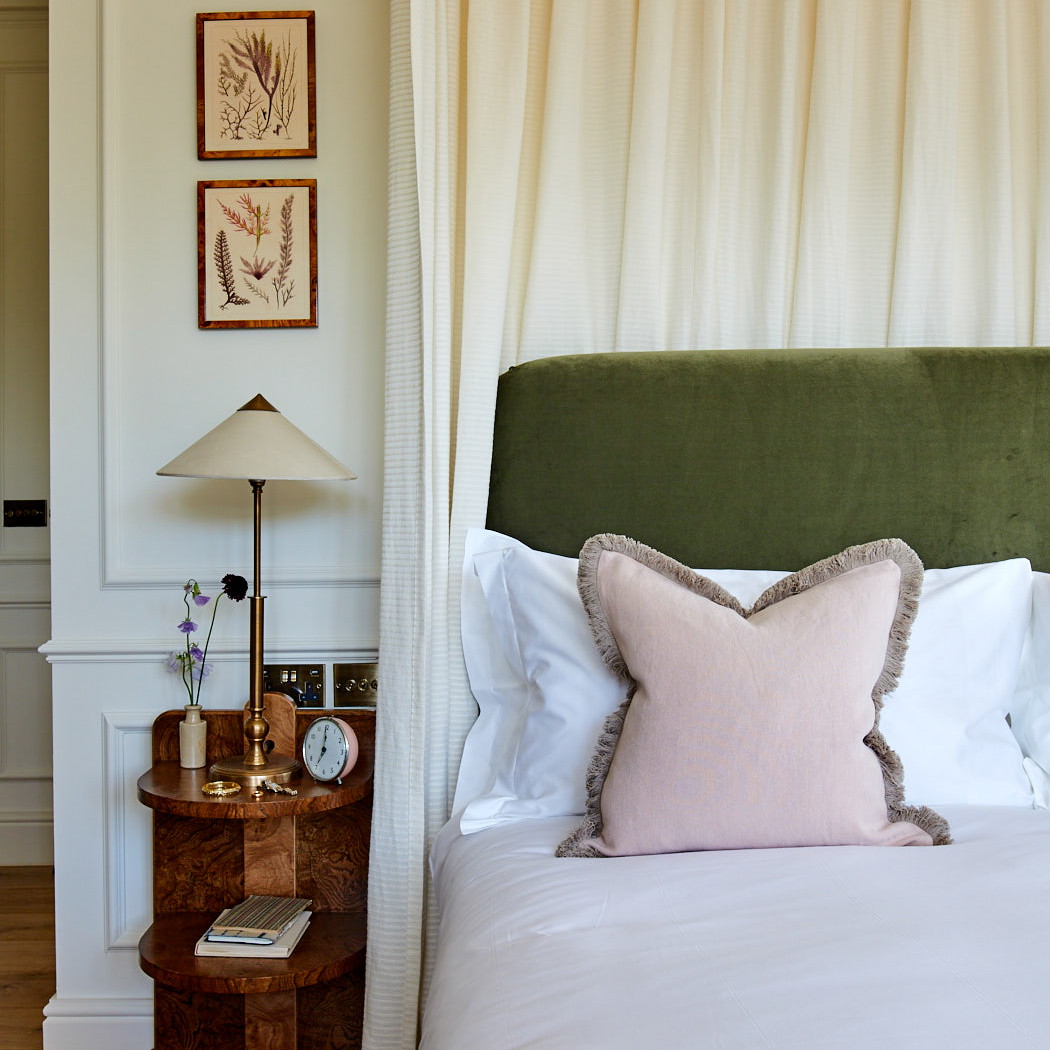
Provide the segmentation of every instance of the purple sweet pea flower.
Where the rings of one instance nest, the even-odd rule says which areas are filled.
[[[200,682],[210,674],[212,670],[212,665],[200,663],[194,661],[191,668],[191,676],[193,681]]]
[[[196,631],[199,625],[191,620],[185,618],[178,626],[178,630],[188,635]]]
[[[193,600],[196,605],[202,607],[207,605],[211,600],[210,596],[199,594],[195,594]]]

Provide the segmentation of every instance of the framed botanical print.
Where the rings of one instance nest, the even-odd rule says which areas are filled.
[[[197,182],[198,226],[198,328],[317,327],[317,221],[316,180],[225,180]]]
[[[316,106],[314,12],[310,11],[197,13],[197,121],[198,157],[202,159],[316,157]]]

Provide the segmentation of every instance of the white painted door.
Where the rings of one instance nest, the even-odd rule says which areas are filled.
[[[11,512],[10,502],[48,498],[48,139],[47,8],[44,2],[0,0],[0,497]],[[26,518],[10,513],[0,528],[0,865],[49,864],[52,858],[51,744],[51,691],[49,667],[37,649],[50,635],[49,528],[17,525]]]

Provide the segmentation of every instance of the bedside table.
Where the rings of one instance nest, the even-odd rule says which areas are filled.
[[[153,725],[153,765],[138,781],[138,799],[153,811],[154,921],[139,943],[140,966],[155,982],[154,1050],[356,1050],[360,1047],[364,986],[365,923],[374,741],[374,711],[339,709],[339,717],[350,723],[360,743],[360,759],[341,785],[317,783],[305,773],[288,784],[299,792],[296,796],[268,792],[254,800],[246,787],[233,796],[205,797],[200,787],[211,778],[207,769],[183,770],[178,763],[178,727],[183,711],[163,712]],[[194,956],[194,944],[217,914],[252,893],[310,897],[313,915],[303,939],[287,959],[251,959]],[[297,754],[308,722],[330,711],[297,709],[285,694],[266,694],[266,710],[277,750]],[[204,711],[208,728],[208,762],[242,749],[244,711]]]

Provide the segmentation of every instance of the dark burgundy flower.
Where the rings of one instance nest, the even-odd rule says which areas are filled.
[[[241,601],[247,596],[248,585],[246,579],[241,576],[233,574],[227,574],[222,579],[222,587],[223,593],[233,601]]]

